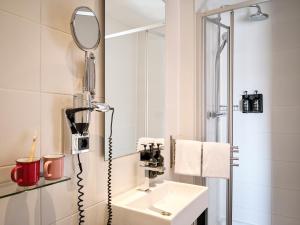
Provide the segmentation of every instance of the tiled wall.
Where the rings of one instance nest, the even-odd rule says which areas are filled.
[[[241,145],[240,158],[240,168],[236,169],[234,191],[235,195],[234,204],[234,219],[242,222],[238,224],[277,225],[281,224],[298,225],[300,218],[299,213],[300,203],[300,183],[298,178],[300,169],[299,132],[299,99],[300,95],[297,91],[297,87],[300,83],[299,50],[300,31],[299,27],[300,17],[298,12],[300,8],[300,2],[296,0],[274,0],[270,3],[261,4],[263,10],[271,16],[268,20],[259,22],[246,22],[241,18],[248,12],[241,10],[236,13],[236,52],[235,70],[236,78],[236,102],[244,90],[254,91],[256,88],[264,94],[264,114],[236,114],[235,127],[235,140],[237,145]]]
[[[99,15],[103,2],[99,0],[30,0],[26,1],[18,0],[0,0],[0,102],[1,106],[0,115],[0,184],[10,180],[10,172],[17,158],[28,156],[33,136],[36,131],[38,136],[37,156],[62,152],[62,108],[72,106],[72,94],[81,91],[84,60],[84,54],[74,43],[71,36],[69,26],[71,15],[76,6],[88,5],[98,13],[98,18],[103,18],[104,15]],[[77,224],[77,191],[76,178],[68,182],[63,183],[11,197],[0,199],[0,224],[11,225],[21,225]],[[106,175],[107,165],[104,159],[102,145],[104,139],[102,126],[104,118],[98,113],[93,113],[93,125],[90,130],[92,141],[91,152],[82,155],[84,174],[85,194],[84,198],[86,223],[92,225],[105,223],[106,215]],[[142,175],[138,173],[137,168],[138,154],[113,160],[113,194],[120,193],[136,185]],[[103,78],[101,45],[96,52],[97,60],[97,98],[103,99]],[[77,171],[77,160],[68,155],[65,159],[65,171],[66,175],[74,176]]]

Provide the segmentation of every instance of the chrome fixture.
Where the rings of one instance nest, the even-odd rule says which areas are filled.
[[[72,16],[71,21],[71,32],[74,40],[76,44],[79,48],[85,52],[85,73],[83,81],[83,91],[89,91],[93,99],[95,95],[95,54],[90,50],[95,50],[98,46],[101,39],[101,35],[98,20],[94,11],[87,7],[83,6],[75,9]]]
[[[95,101],[95,85],[96,81],[95,72],[95,56],[93,52],[99,45],[101,38],[100,26],[98,20],[94,11],[84,5],[75,9],[72,15],[71,22],[71,31],[74,41],[79,48],[85,52],[85,73],[83,77],[83,91],[74,95],[73,100],[73,108],[69,108],[65,110],[66,117],[71,131],[70,138],[65,138],[67,144],[66,149],[71,150],[71,154],[77,154],[83,152],[87,152],[89,149],[89,136],[88,131],[90,120],[90,115],[91,111],[106,112],[113,109],[108,104]]]
[[[152,143],[150,144],[149,145],[149,149],[146,144],[142,145],[144,146],[144,150],[140,152],[140,164],[139,166],[143,168],[145,173],[145,181],[143,185],[138,188],[138,190],[145,191],[149,191],[150,189],[150,180],[155,178],[159,175],[165,174],[164,173],[165,169],[164,164],[164,159],[162,155],[161,154],[161,144],[156,144]]]
[[[223,50],[228,40],[228,32],[224,32],[222,35],[222,43],[219,47],[217,53],[217,54],[221,54],[221,53]]]
[[[269,18],[269,15],[265,13],[263,13],[260,6],[256,4],[257,5],[248,6],[251,7],[257,8],[257,12],[248,16],[249,20],[254,21],[260,21],[265,20]]]
[[[64,139],[65,148],[65,152],[71,154],[75,154],[87,152],[89,151],[89,132],[88,132],[90,121],[91,115],[90,115],[92,111],[107,112],[113,109],[107,104],[94,101],[91,100],[91,96],[88,91],[83,93],[78,93],[73,96],[73,108],[69,108],[65,109],[65,114],[67,119],[67,123],[70,129],[66,129],[67,135]]]
[[[98,46],[101,39],[100,26],[98,20],[94,11],[87,7],[81,6],[74,10],[71,20],[71,32],[74,40],[78,47],[85,52],[85,73],[83,79],[83,87],[82,92],[75,95],[74,98],[73,108],[64,109],[65,115],[67,119],[67,123],[70,127],[68,137],[63,140],[68,145],[64,148],[72,154],[77,154],[79,171],[76,176],[78,180],[77,182],[78,190],[78,199],[77,203],[79,215],[78,220],[80,225],[85,222],[83,199],[84,194],[83,190],[84,186],[82,183],[83,180],[81,176],[83,169],[79,153],[85,152],[89,151],[89,134],[88,130],[90,121],[90,114],[92,111],[105,112],[112,110],[110,126],[110,134],[108,138],[109,148],[107,190],[107,199],[108,217],[107,224],[112,225],[112,204],[111,206],[112,198],[111,182],[112,170],[112,130],[114,110],[108,104],[95,101],[95,86],[96,81],[95,72],[95,56],[92,50],[95,50]]]
[[[221,45],[220,43],[216,54],[215,65],[215,86],[216,90],[215,107],[215,111],[210,113],[211,114],[210,117],[213,118],[218,118],[218,117],[226,115],[226,113],[224,112],[220,112],[220,71],[220,60],[221,54],[228,41],[228,31],[227,31],[222,34],[222,41]],[[216,126],[219,126],[217,121]],[[220,32],[220,25],[219,27],[219,34]],[[220,41],[221,40],[217,41],[220,42]],[[217,138],[218,140],[218,137]]]
[[[96,102],[97,101],[93,101],[91,102],[92,106],[92,109],[99,112],[107,112],[111,110],[111,108],[108,104],[104,103]]]

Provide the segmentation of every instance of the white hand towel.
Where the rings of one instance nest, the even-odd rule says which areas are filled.
[[[175,163],[175,173],[180,174],[194,176],[200,176],[201,174],[201,155],[202,143],[197,141],[187,140],[176,140],[176,144]]]
[[[205,177],[209,177],[222,178],[229,179],[230,175],[230,145],[226,143],[225,143],[204,142],[203,145],[203,165],[202,176]]]

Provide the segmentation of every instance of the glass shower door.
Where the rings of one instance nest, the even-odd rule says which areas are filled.
[[[222,24],[229,20],[229,14],[225,14],[212,17],[207,17],[203,19],[205,36],[204,39],[204,87],[204,113],[205,117],[204,122],[204,140],[207,141],[228,143],[227,131],[228,125],[227,111],[228,101],[228,76],[229,66],[228,62],[229,50],[228,46],[229,34],[229,26]],[[209,196],[208,225],[219,225],[226,224],[226,180],[215,178],[207,178],[206,183],[209,188]]]

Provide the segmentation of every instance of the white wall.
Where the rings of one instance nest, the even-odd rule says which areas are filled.
[[[13,167],[17,158],[28,156],[32,138],[36,129],[38,134],[37,156],[62,152],[62,108],[72,106],[72,94],[81,91],[84,60],[84,54],[73,42],[69,28],[70,19],[74,9],[81,5],[87,5],[99,12],[102,8],[102,1],[96,0],[81,1],[49,0],[31,0],[26,2],[19,0],[0,0],[0,26],[1,30],[0,41],[0,102],[1,106],[0,115],[0,123],[1,127],[0,136],[0,181],[1,185],[10,180],[10,171]],[[68,155],[65,160],[65,174],[75,178],[70,181],[6,198],[0,200],[0,224],[10,225],[23,224],[21,225],[78,224],[76,179],[74,176],[77,171],[77,160]],[[103,130],[103,117],[97,113],[93,113],[93,126],[91,126],[91,152],[82,155],[84,187],[84,205],[87,225],[105,224],[106,214],[106,176],[107,164],[104,160],[102,145],[104,139]],[[139,174],[137,170],[138,154],[114,160],[113,165],[113,195],[119,193],[136,186],[143,174]],[[103,99],[104,95],[103,90],[102,53],[101,55],[101,45],[96,52],[97,66],[97,98]],[[104,15],[98,13],[99,19],[103,22]]]
[[[240,168],[236,169],[234,189],[235,196],[234,201],[234,219],[242,222],[236,224],[255,224],[259,225],[278,224],[299,224],[299,213],[292,208],[300,209],[300,181],[296,178],[300,167],[300,157],[298,143],[294,140],[299,138],[299,131],[298,126],[300,122],[298,115],[299,105],[297,100],[300,96],[295,85],[300,83],[300,68],[293,63],[299,52],[299,42],[300,32],[298,24],[300,20],[296,10],[300,10],[300,1],[272,1],[271,3],[262,4],[263,10],[271,15],[269,20],[249,23],[243,19],[248,14],[247,10],[240,10],[236,12],[235,49],[235,102],[238,102],[243,91],[248,90],[252,92],[256,89],[264,94],[264,113],[259,115],[235,113],[235,144],[240,145]],[[293,152],[291,155],[290,148]]]
[[[195,125],[196,121],[195,95],[196,91],[195,64],[195,29],[194,0],[188,0],[182,1],[178,0],[166,1],[166,75],[166,133],[166,140],[169,140],[171,134],[175,138],[183,138],[192,139],[196,137]],[[174,175],[171,170],[172,179],[193,183],[193,178],[189,177]],[[167,141],[166,148],[169,151],[169,144]],[[168,156],[168,161],[169,163],[169,154]]]

